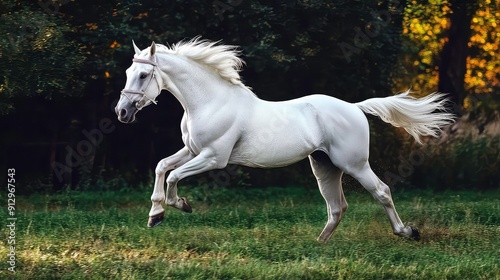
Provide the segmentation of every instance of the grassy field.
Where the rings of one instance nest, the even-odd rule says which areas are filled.
[[[37,195],[16,198],[16,273],[9,272],[7,262],[9,229],[2,225],[0,253],[2,257],[0,279],[295,279],[500,279],[500,191],[484,193],[472,192],[434,193],[421,191],[394,193],[395,204],[404,222],[419,227],[423,239],[418,242],[394,236],[382,209],[367,192],[348,192],[346,196],[349,208],[337,231],[327,245],[315,241],[326,221],[325,205],[317,190],[298,188],[277,188],[242,190],[211,190],[183,186],[179,191],[190,199],[194,212],[189,215],[172,208],[167,209],[164,224],[150,230],[146,226],[150,192],[123,192],[83,193],[71,192],[49,196]],[[6,211],[2,211],[0,218],[7,224]],[[8,201],[4,194],[1,201]]]

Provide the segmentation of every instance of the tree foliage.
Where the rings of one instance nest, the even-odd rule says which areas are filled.
[[[143,49],[152,42],[170,44],[200,35],[205,39],[240,46],[242,55],[247,64],[241,76],[261,99],[284,100],[314,93],[323,93],[353,102],[377,96],[386,96],[410,87],[425,94],[437,90],[439,66],[443,47],[447,40],[450,16],[453,10],[452,0],[327,1],[313,0],[284,1],[244,0],[173,0],[165,1],[143,0],[80,1],[58,0],[42,0],[31,3],[17,0],[0,4],[0,32],[5,35],[0,38],[0,112],[5,115],[0,120],[12,130],[0,141],[8,155],[4,160],[36,154],[39,161],[26,168],[48,170],[56,163],[64,164],[85,136],[84,131],[95,131],[102,119],[117,119],[112,109],[125,83],[125,69],[130,65],[133,54],[132,39]],[[103,136],[98,146],[91,148],[82,164],[71,168],[71,176],[63,184],[77,184],[83,175],[95,172],[99,174],[120,170],[124,177],[131,178],[152,170],[158,160],[176,151],[181,146],[178,128],[182,109],[168,93],[163,93],[156,109],[141,112],[141,125],[125,127],[114,122],[115,132]],[[498,48],[500,37],[497,31],[498,8],[489,0],[475,0],[477,10],[472,19],[463,81],[468,95],[487,93],[497,97],[499,63]],[[374,157],[387,155],[400,147],[401,137],[388,130],[372,128]],[[26,150],[26,139],[39,143],[43,151]],[[37,104],[37,111],[32,110],[33,104]],[[34,131],[22,130],[30,126]]]
[[[14,109],[12,99],[28,99],[34,96],[42,96],[49,99],[59,96],[71,96],[81,92],[85,83],[81,78],[79,71],[85,58],[81,52],[79,44],[68,35],[75,29],[64,21],[45,12],[36,6],[27,4],[23,2],[16,1],[12,3],[5,3],[0,16],[0,33],[4,35],[0,37],[0,88],[0,113],[6,113]]]
[[[460,23],[470,30],[465,42],[466,49],[462,56],[465,66],[463,78],[458,77],[456,81],[462,83],[464,92],[456,102],[463,105],[468,111],[479,105],[491,106],[490,110],[496,110],[500,101],[500,83],[499,79],[500,69],[500,57],[498,49],[500,44],[500,34],[498,30],[498,18],[500,18],[500,10],[498,10],[498,1],[485,0],[473,1],[432,0],[425,1],[412,0],[405,8],[403,24],[404,51],[400,57],[403,67],[406,71],[399,75],[400,79],[398,83],[410,83],[414,90],[424,95],[437,89],[439,83],[444,81],[439,81],[439,71],[443,57],[457,51],[456,49],[442,50],[450,40],[451,24],[452,15],[457,15],[461,9],[465,13],[470,13],[469,21]],[[490,102],[475,102],[479,100],[487,100]],[[466,33],[464,30],[459,33]],[[478,96],[488,96],[488,98]]]

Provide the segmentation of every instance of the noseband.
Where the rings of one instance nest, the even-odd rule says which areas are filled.
[[[124,89],[121,91],[121,95],[125,96],[131,103],[134,103],[130,97],[126,94],[138,94],[142,95],[142,98],[138,101],[137,101],[135,105],[138,110],[140,110],[144,107],[146,103],[146,99],[150,101],[154,104],[156,105],[157,103],[158,102],[146,95],[146,91],[149,87],[153,79],[156,83],[158,88],[158,92],[160,92],[161,88],[156,78],[156,74],[155,72],[157,65],[155,62],[149,60],[136,58],[133,58],[133,62],[139,63],[148,64],[153,66],[153,71],[151,76],[148,82],[144,88],[140,90]]]

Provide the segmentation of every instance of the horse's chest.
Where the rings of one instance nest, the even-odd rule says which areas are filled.
[[[185,145],[189,150],[193,154],[197,155],[201,152],[202,146],[200,142],[200,137],[195,134],[197,133],[192,133],[192,131],[185,129],[187,130],[183,131],[182,139]]]
[[[211,142],[213,142],[213,136],[210,130],[206,128],[199,128],[196,126],[187,126],[186,130],[183,133],[183,141],[186,146],[193,154],[197,155],[201,152],[203,148],[210,146]]]
[[[237,139],[239,130],[235,118],[223,113],[220,109],[219,111],[212,111],[201,114],[185,115],[181,125],[183,142],[192,154],[198,155],[204,148],[211,148],[215,150],[230,148],[234,145],[235,139]]]

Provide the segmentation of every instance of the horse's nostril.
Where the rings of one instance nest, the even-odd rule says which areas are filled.
[[[121,109],[120,112],[119,116],[122,118],[126,116],[127,114],[127,110],[125,109]]]

